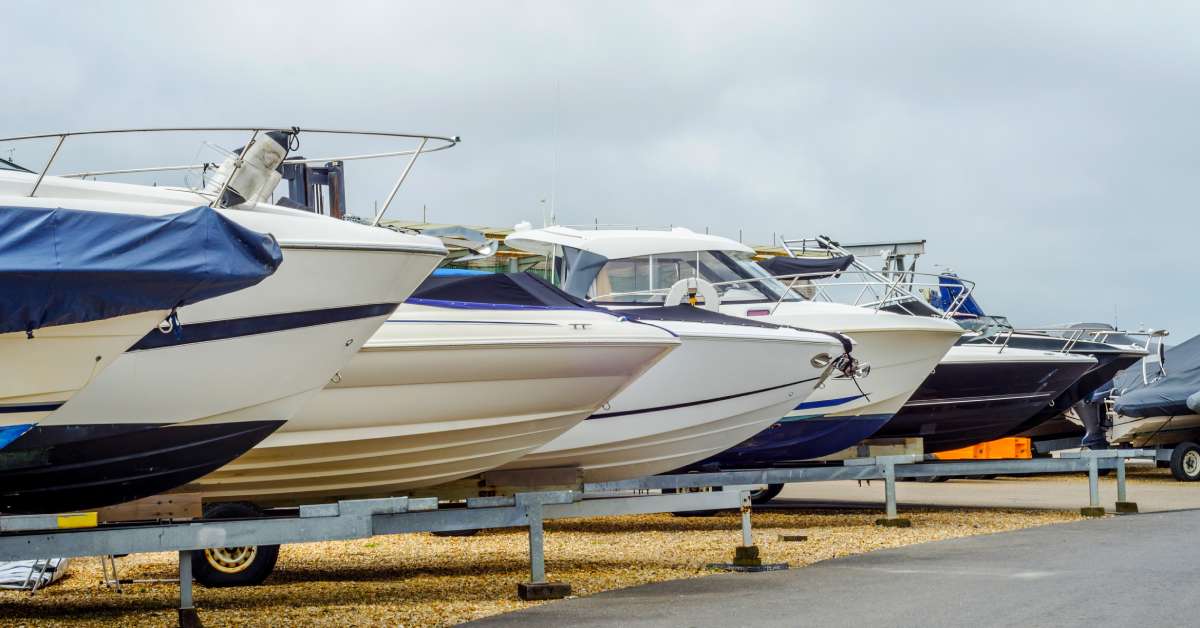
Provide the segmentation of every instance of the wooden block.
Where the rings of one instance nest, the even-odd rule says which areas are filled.
[[[528,601],[554,600],[564,598],[570,595],[571,589],[569,584],[561,582],[542,582],[538,583],[522,582],[518,584],[518,596],[521,600]]]
[[[574,486],[582,484],[582,469],[575,467],[559,467],[555,468],[502,470],[489,471],[482,474],[483,483],[490,487],[511,487],[532,488]]]
[[[201,493],[169,493],[150,497],[104,508],[98,510],[98,519],[102,522],[197,519],[203,516]]]

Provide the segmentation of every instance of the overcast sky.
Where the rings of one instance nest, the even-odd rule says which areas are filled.
[[[5,108],[0,135],[127,126],[272,124],[415,131],[462,136],[460,147],[421,159],[389,215],[417,219],[425,205],[431,221],[504,225],[542,221],[542,199],[553,199],[559,222],[691,226],[755,243],[821,233],[846,242],[927,238],[926,271],[942,264],[977,282],[982,307],[1028,325],[1086,320],[1170,328],[1176,343],[1200,331],[1199,228],[1194,190],[1200,169],[1200,5],[1185,3],[695,3],[451,3],[255,2],[230,3],[7,3],[0,27],[6,62],[0,69]],[[387,192],[396,164],[383,171],[353,164],[348,175],[354,212],[366,215]],[[198,138],[162,162],[189,163],[196,158]],[[123,155],[78,149],[120,167]]]

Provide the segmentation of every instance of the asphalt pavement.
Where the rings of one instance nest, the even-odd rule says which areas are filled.
[[[478,626],[599,626],[650,627],[878,625],[897,626],[1002,626],[1195,625],[1200,623],[1200,598],[1198,594],[1200,509],[1098,519],[929,543],[835,559],[795,570],[754,574],[728,574],[653,584],[551,603],[474,622]]]

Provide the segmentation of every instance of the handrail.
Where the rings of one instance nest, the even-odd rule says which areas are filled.
[[[419,146],[414,150],[409,150],[370,154],[354,154],[341,157],[290,160],[284,163],[314,163],[360,159],[371,159],[398,156],[411,156],[382,209],[378,211],[372,223],[377,225],[411,170],[418,155],[449,149],[462,141],[459,136],[445,136],[399,132],[309,128],[282,126],[230,126],[156,127],[78,131],[28,135],[0,138],[0,143],[57,138],[55,148],[39,173],[28,195],[34,197],[68,137],[144,133],[204,132],[222,132],[249,131],[253,133],[252,142],[261,132],[278,131],[294,133],[380,137],[419,140]],[[197,169],[210,164],[182,165],[103,171],[92,171],[62,175],[73,178],[114,174],[127,174]],[[425,148],[430,140],[437,142],[432,148]],[[225,184],[232,178],[227,176]]]

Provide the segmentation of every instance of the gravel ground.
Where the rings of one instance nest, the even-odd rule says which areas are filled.
[[[318,543],[283,547],[276,573],[261,587],[224,589],[195,588],[196,605],[206,626],[336,625],[341,626],[431,626],[448,625],[528,606],[515,598],[515,583],[528,578],[526,534],[522,531],[489,531],[473,537],[443,538],[425,534],[399,535],[357,541]],[[729,561],[740,536],[739,516],[733,513],[704,518],[680,518],[665,514],[546,522],[547,577],[571,583],[576,596],[656,581],[706,576],[705,563]],[[1003,531],[1079,519],[1071,512],[991,510],[953,511],[906,510],[914,525],[906,530],[873,526],[879,511],[820,513],[759,511],[754,514],[755,537],[767,562],[789,562],[794,568],[830,558],[941,539]],[[164,626],[176,623],[177,587],[173,584],[135,584],[120,595],[103,587],[98,559],[75,560],[64,579],[35,596],[11,591],[0,592],[0,626]],[[145,554],[118,559],[123,578],[171,578],[175,572],[174,554]],[[780,534],[807,534],[805,542],[779,542]]]

